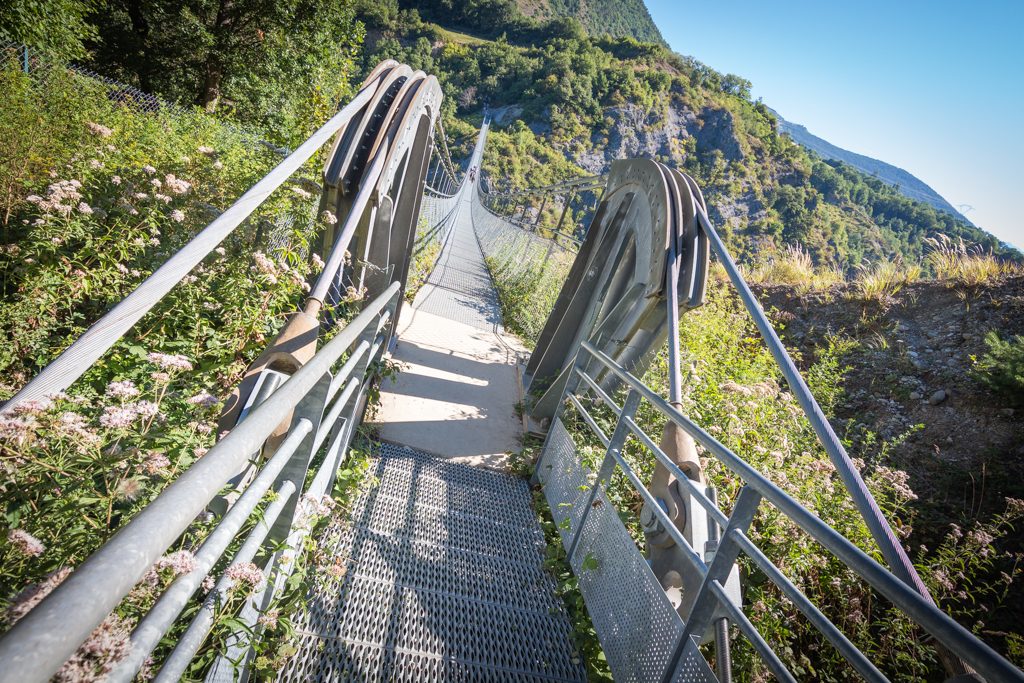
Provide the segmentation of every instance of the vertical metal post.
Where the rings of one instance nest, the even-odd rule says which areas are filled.
[[[547,452],[548,442],[551,436],[555,422],[560,418],[565,406],[566,398],[569,394],[575,391],[581,380],[575,370],[582,369],[585,363],[584,357],[588,352],[582,346],[577,352],[572,364],[569,375],[559,401],[550,420],[549,428],[545,437],[545,442],[534,468],[534,473],[531,479],[531,483],[540,483],[539,474],[541,470],[541,465]]]
[[[26,44],[22,46],[23,58],[23,67],[24,73],[28,74],[30,70],[29,48]]]
[[[714,621],[714,632],[716,667],[715,672],[720,683],[732,683],[732,676],[729,634],[729,620],[723,617]],[[706,551],[717,553],[720,540],[720,529],[717,522],[709,516],[708,521],[709,533]],[[717,493],[715,487],[709,487],[708,491],[710,502],[717,507]]]
[[[427,185],[433,189],[436,187],[436,178],[440,165],[440,160],[436,157],[432,160],[433,164],[433,167],[430,172],[429,179]]]
[[[762,499],[761,494],[747,484],[741,490],[737,498],[727,526],[722,535],[722,540],[704,577],[686,623],[679,647],[680,656],[683,646],[688,639],[699,638],[707,628],[714,615],[717,599],[708,586],[714,581],[718,581],[724,585],[739,553],[739,546],[731,537],[731,532],[745,533],[752,523],[754,515]]]
[[[549,195],[545,194],[543,197],[534,225],[535,229],[539,224],[541,219],[548,200]]]
[[[569,195],[564,205],[555,229],[555,232],[559,232],[572,202],[575,198],[577,193],[574,189]]]
[[[630,429],[626,423],[625,418],[634,416],[640,402],[640,395],[635,389],[631,389],[624,402],[614,431],[609,440],[604,459],[591,489],[587,504],[584,508],[577,527],[574,531],[571,543],[566,557],[571,562],[579,542],[583,528],[602,486],[609,480],[614,470],[616,463],[615,455],[620,454]]]

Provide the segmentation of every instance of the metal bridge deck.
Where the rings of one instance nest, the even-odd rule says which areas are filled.
[[[403,365],[399,374],[381,385],[381,405],[375,420],[382,440],[403,444],[442,457],[495,468],[506,467],[509,455],[519,451],[524,430],[522,418],[516,415],[516,404],[522,399],[521,362],[528,353],[519,341],[503,332],[496,293],[474,231],[471,201],[476,189],[468,182],[461,191],[454,223],[431,277],[418,294],[412,306],[403,307],[398,326],[398,341],[391,359]]]
[[[571,644],[571,629],[549,575],[543,569],[544,537],[531,511],[528,483],[508,474],[439,459],[405,447],[381,443],[371,474],[380,482],[357,499],[349,529],[330,529],[321,539],[321,550],[335,557],[334,574],[320,577],[310,597],[310,610],[299,625],[299,649],[278,678],[285,682],[366,680],[431,681],[585,681],[585,671]]]
[[[571,627],[544,566],[544,537],[532,510],[530,489],[524,480],[502,471],[509,453],[519,450],[523,429],[514,407],[520,396],[519,356],[526,349],[502,333],[497,298],[473,229],[470,203],[474,189],[467,183],[462,191],[455,220],[434,271],[412,306],[405,306],[398,327],[399,339],[392,358],[404,366],[398,376],[383,385],[377,428],[382,439],[372,471],[377,484],[360,495],[349,527],[329,530],[320,540],[320,551],[333,558],[334,574],[319,577],[310,597],[310,609],[300,626],[300,650],[281,674],[281,681],[390,680],[429,681],[583,681],[586,671],[571,642]]]

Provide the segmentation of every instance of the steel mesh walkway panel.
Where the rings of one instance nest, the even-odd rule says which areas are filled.
[[[616,681],[661,681],[673,666],[684,625],[608,499],[601,493],[587,515],[576,551],[570,560],[593,623]],[[563,542],[568,547],[589,498],[587,492],[594,476],[580,463],[575,443],[559,418],[551,427],[542,466],[538,472],[554,519],[562,531]],[[715,681],[714,675],[694,645],[690,643],[670,680],[689,681]],[[593,568],[583,568],[584,560]]]
[[[413,305],[418,310],[437,315],[478,328],[490,330],[499,329],[501,322],[500,309],[495,291],[473,228],[470,206],[464,201],[436,265]]]
[[[543,569],[544,537],[530,510],[530,493],[526,482],[506,474],[443,461],[405,447],[382,443],[372,473],[378,484],[355,501],[349,528],[332,528],[322,536],[320,550],[334,559],[334,571],[319,578],[309,597],[309,610],[298,625],[300,651],[288,663],[278,679],[285,682],[341,680],[458,681],[583,681],[586,675],[571,643],[571,627],[554,590],[553,580]]]

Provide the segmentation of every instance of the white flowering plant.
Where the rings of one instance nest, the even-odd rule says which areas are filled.
[[[0,493],[4,517],[0,545],[0,631],[9,627],[215,442],[220,404],[300,302],[311,274],[308,236],[316,230],[316,197],[299,195],[286,188],[270,197],[254,216],[205,259],[66,393],[21,405],[15,413],[0,417]],[[142,112],[109,101],[103,86],[60,69],[38,81],[6,66],[0,74],[8,93],[0,107],[0,136],[11,155],[0,155],[0,337],[0,402],[10,397],[105,312],[123,298],[280,160],[278,156],[241,133],[200,112]],[[126,634],[165,585],[188,569],[188,552],[199,545],[211,523],[198,520],[97,633],[61,676],[75,680],[99,680],[123,654]],[[237,600],[219,612],[218,633],[229,631]],[[316,158],[302,174],[318,167]]]

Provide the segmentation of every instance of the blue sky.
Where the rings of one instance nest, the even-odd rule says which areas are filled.
[[[859,2],[738,0],[713,1],[645,0],[654,19],[674,51],[694,57],[719,71],[737,74],[753,82],[752,93],[788,119],[836,145],[899,166],[926,182],[955,206],[965,204],[974,207],[965,213],[974,223],[1003,240],[1024,248],[1024,0],[978,0],[971,2],[904,0],[863,0]]]

